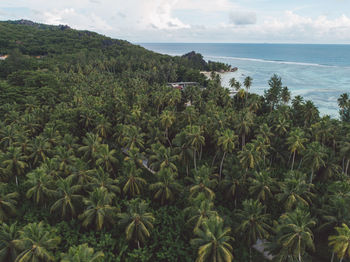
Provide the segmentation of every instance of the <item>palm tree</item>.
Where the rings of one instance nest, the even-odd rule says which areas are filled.
[[[276,195],[276,198],[285,206],[286,210],[290,210],[294,207],[299,205],[308,206],[312,203],[312,199],[314,195],[310,190],[310,186],[312,189],[312,185],[306,183],[305,176],[303,173],[303,178],[295,178],[291,177],[285,179],[281,185],[281,192]]]
[[[297,151],[299,152],[305,149],[304,145],[308,140],[305,136],[304,132],[299,128],[295,128],[295,129],[291,131],[289,136],[287,139],[287,144],[289,145],[289,149],[293,155],[292,164],[291,170],[293,170],[294,162],[295,160],[295,156]]]
[[[264,171],[260,172],[255,172],[253,177],[249,179],[250,183],[249,190],[250,194],[256,196],[258,200],[264,202],[268,200],[268,198],[273,198],[273,193],[277,191],[277,183],[275,179],[271,177],[271,174],[267,171]]]
[[[3,153],[2,159],[2,163],[1,163],[5,168],[4,172],[8,175],[14,175],[15,177],[16,183],[18,186],[18,176],[23,174],[25,170],[25,168],[29,165],[25,162],[26,158],[27,157],[23,155],[21,151],[21,148],[17,147],[10,146],[4,154]]]
[[[57,248],[57,247],[60,242],[60,238],[54,235],[53,231],[49,229],[45,226],[43,222],[38,223],[31,223],[26,225],[23,229],[19,231],[20,237],[18,240],[13,241],[17,249],[18,249],[22,252],[16,258],[15,262],[44,261],[55,261],[54,257],[51,251]]]
[[[114,170],[113,166],[118,162],[117,158],[115,157],[116,151],[115,149],[110,150],[108,145],[106,144],[102,144],[96,154],[97,159],[96,161],[96,165],[99,165],[104,167],[106,171],[111,172],[115,171]]]
[[[109,173],[106,172],[100,167],[99,166],[97,170],[91,170],[91,173],[94,172],[95,176],[92,177],[90,185],[93,189],[98,188],[102,188],[106,189],[108,193],[117,194],[121,193],[120,192],[120,188],[116,185],[118,184],[118,180],[114,179],[111,178],[109,174]]]
[[[153,144],[151,147],[151,154],[149,158],[149,166],[152,170],[156,171],[160,171],[162,169],[166,168],[170,168],[172,171],[177,172],[177,168],[175,164],[175,162],[178,158],[178,156],[172,154],[172,150],[169,148],[164,147],[162,144],[158,143],[157,144]]]
[[[62,253],[61,256],[61,262],[103,262],[104,258],[104,256],[103,252],[99,251],[100,252],[94,252],[94,249],[89,247],[88,244],[85,243],[78,246],[73,246],[69,248],[68,253]]]
[[[83,138],[83,143],[84,145],[79,148],[78,151],[78,152],[82,152],[85,159],[86,160],[94,163],[95,157],[95,155],[99,149],[101,144],[102,139],[99,136],[92,133],[88,133],[87,132],[86,137]]]
[[[206,197],[206,198],[211,200],[214,199],[215,195],[214,191],[211,189],[217,184],[217,180],[211,178],[211,170],[208,166],[204,165],[197,170],[199,171],[195,171],[194,178],[194,185],[190,189],[190,196],[191,198],[195,198],[201,193],[203,193]]]
[[[295,258],[300,262],[302,261],[302,257],[305,253],[307,249],[313,250],[315,249],[313,240],[314,238],[311,228],[315,226],[316,222],[311,218],[309,212],[299,209],[297,209],[292,212],[286,213],[281,216],[280,224],[277,230],[278,234],[278,242],[282,244],[283,248],[286,249],[287,253],[291,255]]]
[[[76,208],[82,199],[81,195],[76,193],[80,192],[82,185],[75,185],[72,183],[72,179],[73,178],[69,177],[65,179],[61,179],[57,181],[57,199],[55,203],[51,206],[50,212],[61,211],[59,212],[62,218],[64,218],[68,216],[73,217],[75,217],[77,212],[76,213]]]
[[[243,148],[245,145],[246,139],[246,135],[248,135],[254,122],[254,114],[247,109],[244,109],[238,113],[237,116],[235,123],[235,128],[237,132],[241,137],[241,147]]]
[[[16,248],[15,245],[14,240],[18,239],[19,235],[17,224],[18,223],[14,223],[10,225],[3,223],[1,224],[0,225],[0,261],[15,261],[16,258],[18,253]]]
[[[214,205],[212,201],[208,200],[205,199],[200,202],[199,205],[195,203],[195,205],[189,207],[184,210],[184,212],[188,214],[189,219],[188,217],[187,223],[190,224],[194,224],[194,228],[193,231],[196,232],[206,219],[210,218],[212,216],[219,216],[217,212],[213,210]]]
[[[217,143],[218,145],[224,153],[221,161],[219,175],[220,181],[221,179],[222,168],[224,161],[225,157],[227,153],[232,153],[235,148],[235,144],[237,143],[238,137],[239,136],[235,135],[234,131],[229,129],[227,129],[221,133],[220,134],[218,138],[218,142]]]
[[[5,221],[8,217],[8,216],[12,215],[16,213],[16,208],[17,200],[16,200],[19,196],[18,192],[6,193],[5,188],[6,190],[6,184],[2,183],[0,183],[0,222],[1,222]]]
[[[152,213],[146,212],[148,208],[148,204],[144,200],[134,199],[129,202],[127,212],[118,214],[118,216],[120,219],[119,223],[124,226],[126,226],[125,231],[127,240],[132,241],[137,244],[138,248],[140,248],[140,244],[145,242],[146,238],[150,237],[150,232],[153,228],[153,223],[155,219]]]
[[[150,189],[151,191],[155,191],[154,198],[160,200],[162,206],[165,202],[174,200],[175,196],[176,193],[180,191],[181,187],[181,185],[180,184],[176,182],[175,178],[176,174],[172,170],[168,168],[165,168],[160,170],[157,174],[157,180],[159,181],[150,185]]]
[[[237,211],[237,217],[239,221],[239,225],[236,229],[236,231],[242,234],[246,241],[249,247],[250,253],[250,262],[251,260],[251,247],[256,243],[258,239],[265,239],[269,237],[271,228],[269,224],[270,222],[270,218],[268,214],[265,214],[265,209],[263,205],[257,200],[248,199],[243,201],[243,209]]]
[[[201,128],[198,126],[194,125],[192,126],[188,126],[185,128],[185,132],[186,134],[188,143],[187,144],[191,147],[193,151],[194,167],[196,169],[197,169],[196,160],[196,156],[199,151],[201,152],[202,150],[203,145],[205,144],[205,139],[203,135],[202,137],[203,132]],[[199,155],[201,155],[200,152]]]
[[[176,119],[175,113],[173,111],[165,110],[164,110],[160,116],[161,125],[165,128],[165,136],[167,139],[170,146],[171,146],[171,142],[169,138],[169,129],[174,123]]]
[[[70,172],[70,170],[74,164],[77,159],[74,154],[74,151],[71,149],[67,150],[66,148],[62,146],[59,146],[55,148],[55,154],[54,158],[57,162],[59,166],[59,170],[65,175],[68,175]]]
[[[239,152],[238,155],[239,160],[243,168],[247,171],[249,168],[254,169],[257,164],[261,159],[260,160],[260,155],[257,151],[253,143],[248,143],[243,147],[242,151]]]
[[[344,223],[343,222],[342,227],[335,227],[336,232],[337,230],[337,235],[333,235],[328,237],[329,242],[329,246],[333,246],[333,252],[336,253],[341,262],[342,262],[344,258],[349,257],[350,257],[350,230],[348,226]]]
[[[49,197],[53,196],[56,192],[54,189],[54,183],[52,177],[48,176],[47,174],[43,168],[40,167],[27,174],[27,180],[25,183],[30,187],[27,192],[26,195],[27,198],[32,198],[35,203],[38,204],[42,202],[46,202],[47,201]]]
[[[34,138],[34,139],[30,144],[30,151],[33,153],[29,156],[33,159],[33,163],[34,167],[37,163],[41,162],[43,162],[46,160],[47,156],[50,151],[50,145],[48,141],[44,138],[40,136],[38,136]]]
[[[126,173],[124,177],[123,177],[126,181],[122,189],[124,194],[129,195],[129,197],[133,197],[142,193],[143,188],[147,183],[147,181],[143,178],[139,176],[142,174],[142,170],[136,168],[135,164],[134,163],[130,163],[126,168]]]
[[[231,78],[229,82],[231,88],[235,88],[237,92],[241,87],[241,83],[236,80],[235,78]]]
[[[97,188],[91,192],[88,199],[86,197],[83,201],[86,207],[84,212],[80,216],[79,214],[79,219],[83,220],[82,226],[86,227],[95,222],[95,228],[100,231],[104,225],[106,221],[112,224],[114,223],[114,215],[117,211],[117,208],[112,206],[111,205],[114,195],[114,194],[107,192],[106,188]]]
[[[304,159],[305,157],[305,162],[308,163],[308,166],[311,167],[310,181],[309,182],[311,185],[313,178],[313,176],[314,172],[319,170],[320,168],[325,166],[325,159],[327,156],[327,154],[324,147],[318,142],[312,142],[312,143],[308,145],[306,149]]]
[[[240,171],[233,169],[235,170],[230,170],[224,177],[224,179],[220,181],[219,188],[221,188],[222,189],[224,193],[226,198],[230,200],[234,199],[236,205],[236,200],[242,187],[243,187],[243,177]]]
[[[248,92],[252,84],[252,80],[254,80],[249,76],[247,76],[244,80],[244,85],[246,89],[247,93]]]
[[[97,119],[96,124],[97,124],[95,130],[99,136],[100,134],[100,136],[105,139],[107,138],[112,126],[110,122],[108,122],[108,120],[103,116],[101,116]]]
[[[210,218],[205,220],[202,224],[200,228],[196,230],[195,235],[198,237],[191,240],[190,244],[198,248],[198,250],[196,262],[207,262],[214,261],[231,262],[233,259],[232,251],[232,247],[229,243],[233,238],[229,236],[231,230],[228,226],[224,228],[223,220],[217,216],[211,216]]]
[[[122,145],[125,149],[130,150],[136,147],[137,148],[142,149],[144,146],[144,142],[143,138],[145,135],[141,130],[140,128],[133,125],[126,125],[122,126],[122,136],[120,137],[120,141]]]

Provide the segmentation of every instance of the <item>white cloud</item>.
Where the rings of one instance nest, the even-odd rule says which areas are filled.
[[[234,24],[235,25],[247,25],[256,24],[257,22],[257,16],[255,12],[247,12],[239,11],[235,11],[230,13],[229,18],[230,23]]]
[[[85,29],[99,32],[113,37],[126,39],[130,41],[136,41],[155,42],[160,41],[173,42],[275,42],[350,43],[350,20],[349,15],[327,16],[323,15],[315,16],[297,14],[300,8],[285,12],[274,10],[273,12],[241,8],[236,1],[228,0],[105,0],[62,0],[58,1],[36,0],[20,0],[16,6],[15,1],[0,0],[0,19],[19,19],[24,16],[16,8],[21,7],[30,11],[23,17],[39,22],[53,24],[66,24],[77,29]],[[14,8],[9,12],[8,7]],[[12,14],[17,12],[17,16]]]

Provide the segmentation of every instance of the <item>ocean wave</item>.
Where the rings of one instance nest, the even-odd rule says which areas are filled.
[[[297,62],[290,61],[276,60],[269,60],[253,58],[234,57],[226,56],[205,56],[205,58],[222,59],[230,59],[246,61],[259,62],[269,63],[284,64],[294,65],[309,66],[321,67],[332,68],[336,68],[340,66],[324,65],[315,63]],[[350,67],[341,67],[344,68],[350,68]]]

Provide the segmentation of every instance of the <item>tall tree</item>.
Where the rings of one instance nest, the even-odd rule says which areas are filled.
[[[120,219],[119,223],[125,226],[126,239],[129,241],[132,241],[137,244],[138,248],[146,241],[146,238],[150,237],[151,230],[153,229],[153,223],[155,219],[152,213],[148,212],[147,213],[148,205],[145,201],[137,199],[132,199],[129,203],[127,210],[127,212],[118,214],[118,216]]]
[[[39,223],[31,223],[26,225],[23,229],[19,231],[20,237],[18,240],[14,240],[14,244],[20,251],[20,252],[15,261],[18,262],[41,261],[55,261],[52,251],[56,249],[61,239],[55,235],[53,231],[44,224],[44,221]]]
[[[207,262],[214,261],[231,262],[233,259],[232,251],[232,247],[229,243],[233,238],[229,236],[231,229],[228,227],[224,227],[224,222],[219,216],[213,216],[203,222],[200,228],[196,230],[195,234],[197,237],[191,240],[191,245],[198,248],[198,252],[196,262]]]
[[[225,157],[227,153],[232,153],[235,148],[235,144],[237,143],[238,137],[239,136],[235,135],[234,131],[229,129],[226,129],[226,130],[219,134],[218,141],[217,143],[223,152],[223,156],[221,161],[219,175],[220,181],[221,179],[222,168],[224,161]]]
[[[332,246],[334,254],[335,253],[336,253],[341,262],[344,258],[349,257],[350,257],[350,230],[348,226],[344,223],[343,223],[341,227],[335,227],[336,232],[337,230],[337,235],[333,235],[329,236],[329,246]]]

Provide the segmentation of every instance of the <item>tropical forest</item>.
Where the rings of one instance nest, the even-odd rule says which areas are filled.
[[[347,93],[339,96],[339,118],[320,114],[313,102],[291,94],[279,75],[271,75],[263,96],[249,92],[255,80],[248,75],[242,83],[232,77],[229,89],[222,86],[219,71],[231,69],[227,64],[204,60],[201,54],[192,52],[183,56],[172,56],[155,53],[123,40],[117,40],[89,31],[78,31],[66,26],[52,26],[21,20],[0,22],[0,262],[38,262],[51,261],[74,262],[122,261],[183,262],[277,261],[281,262],[350,261],[350,101]],[[189,82],[196,83],[177,89],[167,83]],[[207,78],[201,71],[211,72]]]

